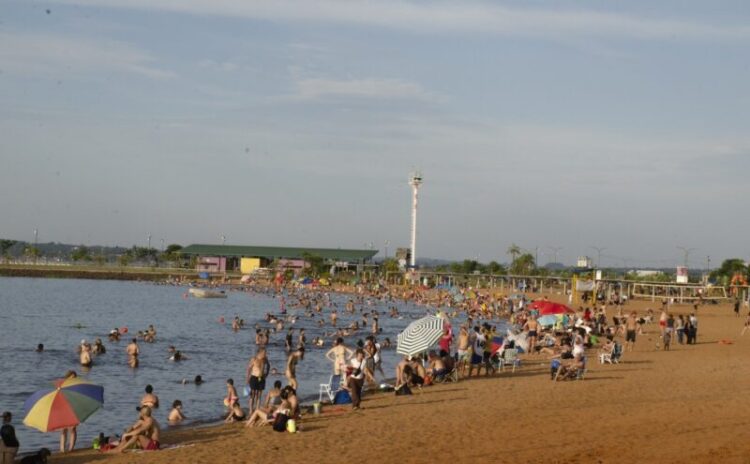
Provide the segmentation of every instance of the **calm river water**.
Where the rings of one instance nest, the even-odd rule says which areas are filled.
[[[0,410],[12,411],[22,451],[30,451],[45,446],[57,451],[59,433],[44,434],[22,425],[24,400],[35,391],[48,386],[70,369],[74,369],[84,378],[105,388],[105,406],[79,427],[78,447],[88,447],[99,432],[107,434],[119,433],[136,419],[136,408],[146,384],[152,384],[163,403],[155,417],[164,425],[173,399],[181,399],[185,413],[191,420],[214,421],[224,414],[225,379],[233,377],[241,395],[247,361],[255,354],[254,324],[263,320],[267,312],[279,313],[279,301],[271,296],[232,291],[227,299],[184,299],[185,288],[119,281],[65,280],[21,278],[0,278],[0,369],[3,381],[0,390]],[[304,316],[293,327],[306,329],[309,350],[298,366],[299,392],[301,397],[317,396],[319,384],[327,381],[331,368],[324,355],[330,344],[323,348],[312,348],[310,340],[324,331]],[[129,335],[114,343],[107,341],[107,334],[113,327],[128,327],[131,335],[146,328],[152,323],[158,331],[157,341],[151,344],[141,343],[141,367],[134,370],[127,367],[125,349]],[[413,319],[425,314],[426,308],[396,303],[405,318],[395,320],[386,316],[388,303],[376,302],[363,310],[378,309],[384,334],[395,342],[396,335]],[[108,352],[95,358],[95,365],[88,373],[81,370],[75,349],[82,338],[91,342],[98,337],[102,338]],[[271,365],[283,373],[285,358],[283,333],[272,335],[269,356]],[[347,296],[332,295],[332,300],[338,303],[340,328],[361,317],[342,314]],[[383,352],[383,366],[388,377],[393,377],[396,357],[394,348]],[[168,345],[174,345],[190,359],[180,363],[169,362]],[[235,334],[229,324],[236,313],[247,322],[246,328]],[[201,386],[181,384],[183,378],[191,379],[200,373],[206,381]],[[46,349],[42,354],[33,351],[38,343],[43,343]],[[289,314],[303,313],[293,308],[288,308]],[[357,338],[346,341],[349,346],[354,346]],[[222,315],[226,318],[225,325],[217,322]]]

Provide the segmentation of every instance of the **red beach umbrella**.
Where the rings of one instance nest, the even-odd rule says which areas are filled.
[[[538,310],[541,316],[548,315],[552,315],[570,313],[575,312],[570,308],[564,304],[547,301],[536,301],[530,304],[530,308]]]

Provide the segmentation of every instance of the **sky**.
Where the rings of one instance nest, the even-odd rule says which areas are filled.
[[[379,249],[409,246],[411,194],[408,174],[419,169],[425,180],[420,192],[417,256],[508,262],[507,248],[513,243],[537,255],[541,264],[557,259],[571,265],[577,256],[599,254],[604,266],[667,267],[683,263],[681,247],[690,248],[689,265],[698,269],[730,257],[750,257],[747,177],[750,172],[750,5],[745,1],[546,1],[288,0],[4,0],[0,14],[0,237],[31,241],[37,228],[40,241],[123,246],[169,243],[225,243]]]

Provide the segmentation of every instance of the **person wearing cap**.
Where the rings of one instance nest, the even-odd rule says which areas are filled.
[[[14,461],[19,448],[19,443],[16,437],[14,428],[11,424],[12,416],[11,412],[5,411],[2,415],[2,425],[0,428],[0,464],[12,464]]]
[[[80,347],[80,353],[79,357],[81,366],[86,367],[90,367],[93,365],[91,345],[84,339],[82,339]]]

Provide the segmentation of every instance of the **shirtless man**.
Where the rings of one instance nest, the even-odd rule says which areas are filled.
[[[625,319],[625,348],[629,351],[633,351],[633,347],[635,344],[635,335],[640,327],[642,325],[638,323],[638,316],[635,311],[634,311],[629,314],[627,319]]]
[[[151,408],[147,407],[140,408],[139,420],[135,422],[128,432],[124,434],[118,446],[110,451],[121,453],[126,449],[137,442],[141,449],[148,451],[154,451],[159,449],[160,445],[160,428],[156,420],[151,417]]]
[[[132,338],[131,343],[127,346],[126,351],[128,358],[128,365],[132,368],[137,368],[139,364],[139,359],[138,359],[140,352],[137,342],[137,338]]]
[[[300,346],[296,351],[290,354],[287,360],[286,370],[285,375],[288,381],[290,386],[296,390],[298,386],[296,378],[296,367],[299,360],[303,359],[304,353],[304,347]]]
[[[457,347],[458,359],[458,369],[464,376],[470,356],[469,346],[470,347],[469,333],[466,325],[462,325],[460,328]]]
[[[252,413],[259,406],[262,393],[265,388],[265,380],[269,373],[270,369],[270,365],[268,361],[265,348],[260,348],[256,356],[251,359],[246,370],[246,382],[249,386],[251,391],[249,402],[249,411]]]
[[[348,360],[353,356],[353,351],[345,346],[343,342],[343,338],[340,337],[336,339],[334,346],[326,353],[326,358],[332,362],[334,366],[334,375],[341,375],[343,369],[344,371]]]
[[[539,328],[539,324],[534,316],[531,316],[524,325],[524,330],[528,330],[528,354],[535,354],[535,346],[538,335]]]
[[[91,345],[83,340],[80,349],[80,353],[79,358],[81,366],[86,367],[92,367],[93,363],[91,349]]]

